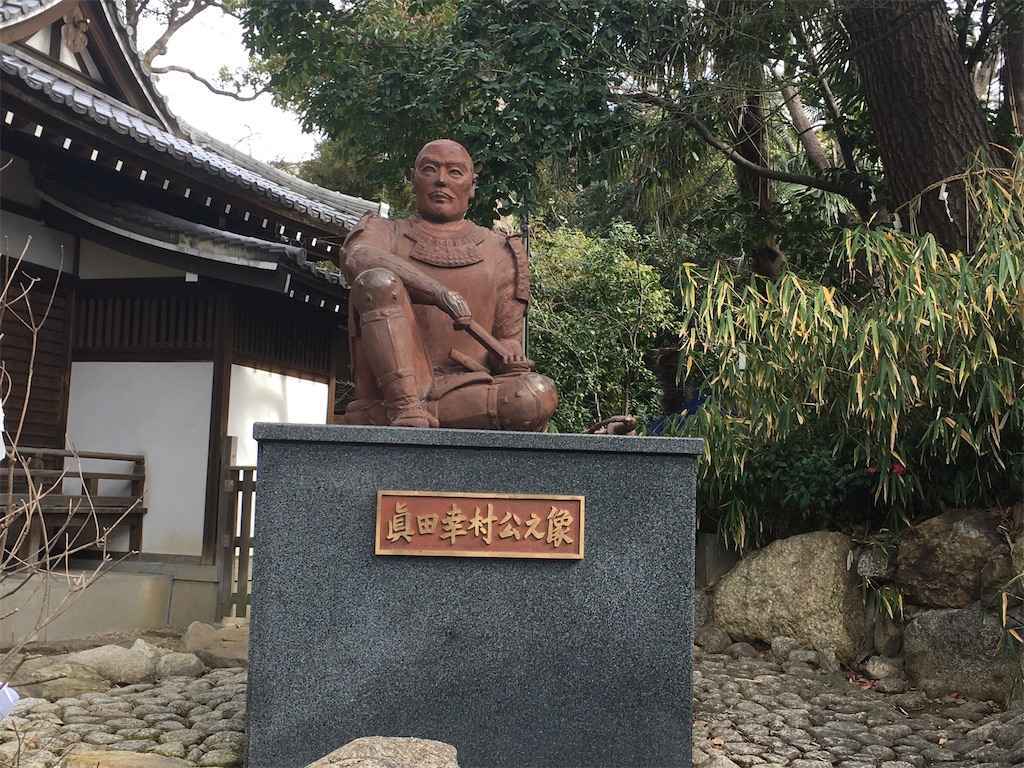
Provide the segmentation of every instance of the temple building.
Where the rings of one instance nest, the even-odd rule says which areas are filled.
[[[87,493],[107,519],[122,519],[106,541],[113,555],[138,551],[119,567],[132,605],[125,604],[126,624],[160,616],[173,625],[214,618],[222,541],[217,541],[224,467],[256,463],[252,426],[255,421],[328,423],[334,416],[337,380],[346,378],[346,287],[337,265],[341,241],[365,212],[387,213],[384,205],[320,188],[266,165],[180,122],[169,110],[141,62],[121,4],[112,0],[0,0],[0,208],[0,237],[5,283],[32,287],[20,313],[47,317],[36,330],[4,313],[0,357],[10,380],[3,393],[8,433],[22,449],[34,449],[41,471],[58,473],[79,455],[84,473],[79,483],[65,478],[52,497],[60,502]],[[138,499],[127,516],[125,500]]]

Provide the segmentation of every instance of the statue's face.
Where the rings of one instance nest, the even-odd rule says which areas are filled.
[[[443,139],[426,144],[417,156],[412,179],[418,213],[428,220],[440,223],[462,220],[475,193],[475,177],[472,160],[468,152],[462,145],[450,140]]]

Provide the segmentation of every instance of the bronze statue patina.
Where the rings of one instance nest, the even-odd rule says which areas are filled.
[[[368,214],[351,234],[344,245],[343,268],[351,284],[349,323],[355,398],[344,414],[343,423],[422,427],[445,427],[543,431],[558,404],[554,382],[535,372],[523,349],[523,324],[529,296],[529,274],[525,251],[519,236],[507,236],[478,226],[464,218],[477,183],[472,158],[461,144],[444,138],[424,145],[416,159],[412,177],[418,215],[396,221]]]

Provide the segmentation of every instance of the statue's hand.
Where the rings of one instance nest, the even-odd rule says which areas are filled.
[[[531,372],[535,370],[535,366],[534,362],[523,355],[519,354],[509,354],[502,359],[498,365],[497,374],[514,374]]]
[[[466,301],[458,292],[451,290],[445,290],[439,297],[438,306],[451,317],[457,328],[467,327],[472,320],[472,314]]]

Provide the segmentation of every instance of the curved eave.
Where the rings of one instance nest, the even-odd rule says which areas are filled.
[[[157,89],[150,75],[144,68],[130,29],[117,12],[113,10],[110,3],[101,1],[93,5],[99,7],[124,59],[128,63],[135,81],[153,112],[159,119],[164,129],[174,133],[178,127],[177,122],[162,96]]]
[[[180,234],[176,241],[154,238],[137,231],[115,224],[98,216],[93,215],[68,204],[45,192],[41,192],[40,197],[46,203],[88,224],[122,238],[155,248],[203,259],[250,269],[275,271],[280,267],[277,260],[262,260],[240,255],[237,250],[202,238]]]
[[[254,161],[242,164],[212,147],[204,147],[166,130],[153,119],[90,87],[77,81],[26,51],[10,46],[0,46],[0,71],[11,78],[13,84],[23,90],[39,92],[68,111],[70,119],[88,118],[93,123],[119,136],[129,136],[135,143],[175,162],[186,164],[213,178],[232,185],[244,194],[251,194],[267,201],[271,207],[288,217],[301,217],[313,225],[331,232],[341,233],[351,230],[362,216],[363,211],[339,209],[289,188],[279,181],[268,177],[253,169]],[[367,200],[368,207],[378,207]]]
[[[78,0],[40,0],[34,8],[26,8],[27,4],[17,4],[23,8],[23,12],[17,15],[13,14],[0,17],[0,43],[10,43],[26,39],[65,14],[67,10],[77,4]],[[4,3],[5,7],[15,4]]]

